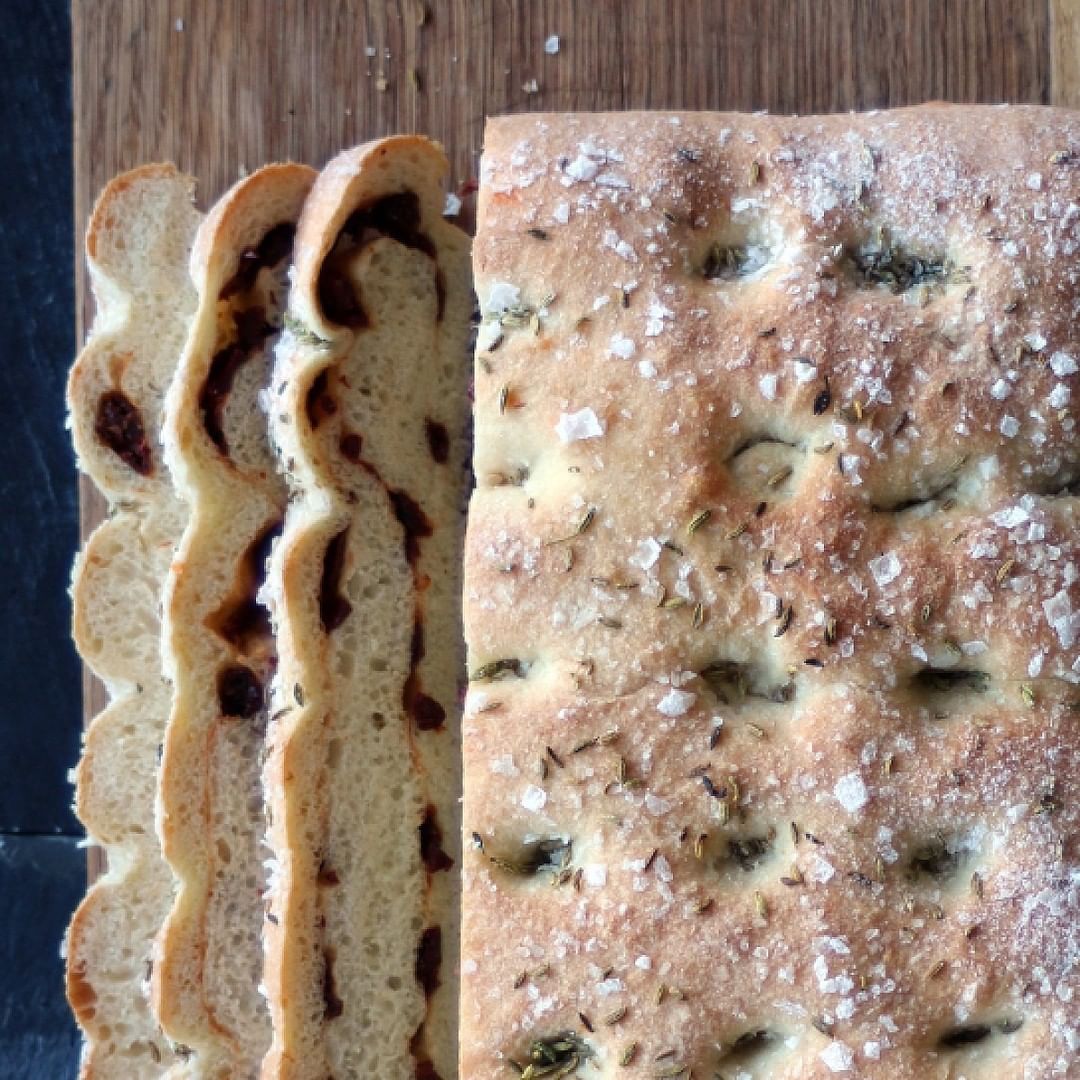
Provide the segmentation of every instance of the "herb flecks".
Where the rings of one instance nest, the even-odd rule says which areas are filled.
[[[511,674],[519,678],[525,678],[525,666],[520,659],[513,658],[504,658],[491,661],[482,665],[470,674],[470,681],[491,681],[507,674]]]
[[[857,284],[866,287],[883,285],[898,293],[922,285],[944,285],[964,282],[967,278],[966,268],[959,267],[946,255],[931,255],[917,254],[892,243],[884,231],[880,230],[872,242],[847,253]]]

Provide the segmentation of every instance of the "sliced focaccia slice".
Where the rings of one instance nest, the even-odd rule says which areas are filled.
[[[91,839],[104,846],[108,869],[91,887],[72,920],[67,942],[67,995],[84,1034],[82,1073],[87,1078],[149,1078],[161,1076],[178,1059],[151,1012],[147,987],[153,941],[172,903],[172,876],[163,859],[154,826],[157,759],[169,709],[170,689],[163,678],[160,648],[160,590],[183,525],[183,512],[162,459],[159,425],[164,392],[181,351],[196,299],[187,274],[188,257],[200,216],[192,204],[194,181],[168,165],[148,165],[117,177],[101,194],[88,227],[86,250],[97,314],[88,340],[70,375],[67,402],[79,463],[108,498],[114,514],[93,533],[75,564],[72,587],[74,639],[83,661],[107,686],[111,704],[89,726],[76,776],[76,810]]]
[[[165,854],[179,882],[176,899],[159,940],[153,979],[154,1004],[167,1035],[191,1049],[190,1072],[200,1076],[254,1077],[270,1041],[270,1017],[261,989],[265,825],[260,781],[267,689],[276,661],[268,614],[256,600],[272,538],[280,531],[287,495],[269,444],[265,405],[273,345],[281,328],[296,222],[316,173],[302,164],[269,165],[237,183],[211,210],[196,237],[190,268],[199,299],[188,339],[165,403],[165,456],[190,517],[164,589],[163,652],[174,692],[164,746],[160,783],[160,828]]]
[[[468,346],[471,299],[467,237],[442,219],[445,156],[422,137],[397,137],[365,145],[335,158],[318,179],[300,224],[287,331],[278,347],[271,416],[275,440],[295,493],[272,562],[269,586],[280,656],[266,776],[275,866],[267,927],[267,982],[274,1019],[274,1043],[263,1073],[278,1078],[456,1076],[459,824],[460,548],[465,497]]]

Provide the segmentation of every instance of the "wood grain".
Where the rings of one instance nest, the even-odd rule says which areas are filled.
[[[1080,0],[1050,0],[1051,102],[1056,105],[1080,108]]]
[[[1080,103],[1080,0],[592,0],[207,0],[73,0],[75,224],[80,239],[95,195],[113,174],[144,161],[168,159],[200,178],[200,200],[207,206],[241,173],[267,161],[292,158],[319,165],[340,148],[393,131],[424,131],[443,142],[451,157],[455,187],[475,174],[485,115],[518,110],[595,110],[637,108],[733,109],[804,113],[893,106],[931,99]],[[103,515],[104,502],[84,478],[80,489],[84,538]],[[77,268],[79,339],[91,314],[82,261]],[[104,690],[87,674],[84,701],[87,718],[104,707]],[[546,55],[543,42],[553,33],[561,38],[557,55]]]

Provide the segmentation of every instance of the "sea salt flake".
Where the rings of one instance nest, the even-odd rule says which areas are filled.
[[[665,716],[676,717],[686,714],[696,701],[697,695],[692,692],[672,688],[660,700],[657,705],[658,710]]]
[[[1057,351],[1052,354],[1049,365],[1055,376],[1062,378],[1075,373],[1080,369],[1075,359],[1068,354],[1062,351]]]
[[[534,785],[528,785],[522,795],[520,802],[522,807],[531,812],[538,812],[545,807],[547,800],[547,795],[544,790]]]
[[[1080,634],[1080,611],[1073,611],[1068,591],[1062,588],[1051,599],[1043,601],[1043,609],[1047,621],[1057,634],[1061,646],[1067,649],[1072,647]]]
[[[884,588],[898,577],[902,568],[900,560],[896,554],[889,552],[870,561],[869,568],[876,584],[880,588]]]
[[[854,1055],[851,1049],[845,1044],[837,1040],[835,1040],[819,1053],[820,1060],[834,1073],[847,1072],[851,1071],[854,1061]]]
[[[484,309],[485,313],[495,315],[501,314],[509,309],[520,305],[520,288],[509,283],[495,283],[490,287]]]
[[[645,571],[652,568],[660,557],[663,547],[652,537],[646,537],[640,541],[634,553],[628,561]]]
[[[605,864],[586,864],[583,869],[583,878],[586,885],[593,887],[602,887],[606,884],[607,876],[607,868]]]
[[[607,352],[609,356],[613,356],[623,359],[630,359],[636,351],[636,346],[633,340],[620,333],[614,333],[610,339]]]
[[[602,436],[605,429],[591,408],[586,407],[574,413],[561,413],[559,420],[555,426],[555,430],[563,444]]]
[[[573,181],[591,181],[599,171],[599,164],[584,154],[580,154],[564,168],[565,174]]]
[[[992,515],[990,520],[996,525],[1005,528],[1014,528],[1029,521],[1031,515],[1019,504],[999,511]]]
[[[869,796],[864,782],[858,773],[852,772],[840,778],[835,784],[833,793],[838,802],[850,813],[855,813],[867,803]]]

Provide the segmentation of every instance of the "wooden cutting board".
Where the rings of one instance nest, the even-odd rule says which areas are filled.
[[[79,248],[96,192],[117,172],[146,161],[171,160],[198,178],[200,203],[206,208],[242,173],[272,160],[293,159],[320,165],[338,150],[375,136],[404,131],[422,131],[440,140],[451,155],[454,188],[475,176],[485,114],[524,110],[717,109],[808,113],[893,106],[930,100],[1042,102],[1080,107],[1080,0],[462,0],[73,0],[75,219]],[[104,502],[84,478],[80,489],[84,538],[102,518]],[[83,709],[88,719],[105,705],[104,689],[87,674]],[[77,308],[79,340],[91,314],[80,253]]]

